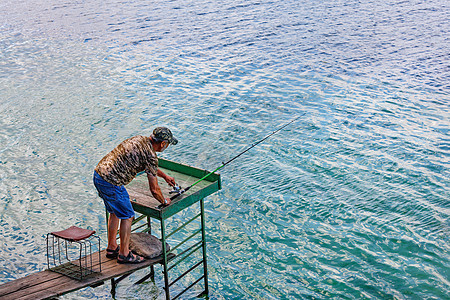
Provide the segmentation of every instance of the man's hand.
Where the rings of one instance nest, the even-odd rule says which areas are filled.
[[[171,199],[169,198],[165,198],[165,203],[162,204],[166,205],[170,205],[171,203]]]
[[[167,175],[162,171],[158,168],[157,172],[157,176],[158,176],[164,179],[170,186],[174,186],[175,184],[175,179],[172,177]]]
[[[165,176],[167,177],[164,177],[165,181],[171,186],[174,186],[175,185],[175,181],[174,177],[169,176]]]

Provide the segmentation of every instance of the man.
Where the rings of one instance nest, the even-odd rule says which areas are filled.
[[[175,180],[161,171],[158,167],[158,159],[155,152],[163,152],[170,144],[175,145],[179,142],[173,136],[171,131],[165,127],[156,127],[150,137],[140,136],[135,136],[124,141],[108,154],[100,161],[95,169],[94,176],[94,184],[100,196],[103,200],[106,208],[110,215],[108,222],[108,243],[106,256],[109,258],[117,258],[118,263],[140,263],[145,259],[134,254],[129,249],[129,244],[131,232],[131,226],[134,215],[134,211],[131,204],[129,196],[124,186],[131,182],[139,172],[145,171],[147,174],[150,190],[153,196],[164,205],[169,205],[171,202],[170,198],[164,198],[157,180],[157,176],[161,177],[171,186],[175,185]],[[117,244],[116,235],[120,224],[119,236],[120,238],[120,248]]]

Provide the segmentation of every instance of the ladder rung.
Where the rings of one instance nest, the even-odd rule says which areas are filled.
[[[180,258],[178,261],[168,268],[168,271],[175,267],[176,266],[183,261],[202,247],[202,241],[199,242],[181,253],[174,257],[176,259]],[[192,249],[195,249],[193,250],[185,256],[181,258],[181,256],[188,251]]]
[[[173,253],[174,249],[175,250],[183,244],[192,238],[196,235],[200,233],[201,233],[201,229],[198,230],[191,235],[181,242],[167,253]]]
[[[173,300],[177,299],[179,297],[188,290],[200,281],[205,277],[203,274],[202,276],[189,286],[176,296],[173,298],[171,299]]]
[[[203,263],[203,260],[201,260],[201,261],[197,263],[177,278],[171,283],[168,285],[169,287],[173,285],[175,283],[180,279],[196,268]]]
[[[174,234],[182,229],[196,219],[200,216],[202,215],[200,214],[199,214],[195,216],[194,217],[172,232],[165,237],[166,239],[173,235]]]

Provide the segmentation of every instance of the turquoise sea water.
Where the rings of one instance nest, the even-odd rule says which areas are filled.
[[[207,198],[208,251],[211,299],[450,299],[449,227],[450,204],[449,171],[450,141],[449,3],[443,0],[419,1],[295,1],[239,0],[164,1],[90,0],[82,1],[2,0],[0,6],[0,284],[46,268],[44,234],[74,225],[97,229],[105,239],[104,208],[90,180],[96,163],[119,142],[133,135],[149,134],[154,126],[169,126],[180,141],[160,156],[201,168],[212,170],[282,124],[305,112],[304,117],[222,170],[223,190]],[[133,285],[131,280],[119,284],[118,299],[162,299],[161,275],[155,284]],[[110,299],[109,285],[65,295],[62,299]],[[189,300],[195,292],[184,296]]]

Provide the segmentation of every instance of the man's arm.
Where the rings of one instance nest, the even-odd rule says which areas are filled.
[[[164,197],[158,184],[158,182],[157,177],[150,174],[147,174],[149,185],[150,190],[153,196],[161,203],[167,205],[169,205],[171,202],[170,198],[164,198]]]
[[[157,176],[158,176],[164,179],[170,186],[174,186],[175,184],[175,179],[172,177],[167,175],[162,171],[158,168],[157,171]]]

